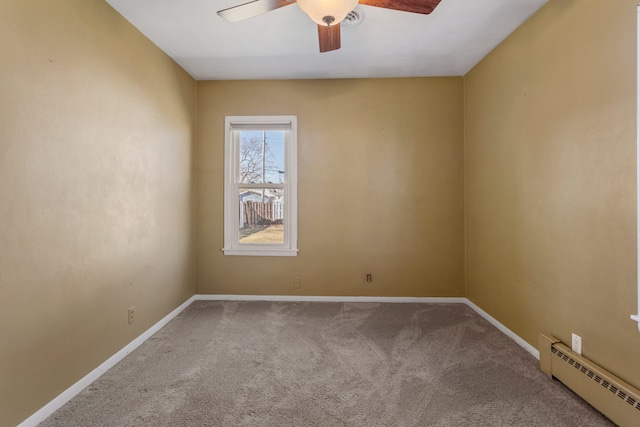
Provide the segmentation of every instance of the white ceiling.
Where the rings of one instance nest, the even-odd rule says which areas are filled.
[[[295,4],[240,22],[230,23],[219,17],[216,11],[244,3],[250,0],[105,0],[152,41],[198,80],[283,79],[432,76],[459,76],[465,74],[514,30],[538,10],[548,0],[443,0],[431,15],[422,15],[360,5],[356,8],[364,16],[358,25],[343,27],[341,37],[342,49],[319,54],[316,24]]]

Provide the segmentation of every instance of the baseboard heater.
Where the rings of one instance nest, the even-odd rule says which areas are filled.
[[[622,427],[631,426],[640,426],[640,391],[584,357],[574,352],[560,341],[552,336],[541,334],[539,338],[540,364],[541,370],[551,377],[556,378],[588,402],[615,423]]]

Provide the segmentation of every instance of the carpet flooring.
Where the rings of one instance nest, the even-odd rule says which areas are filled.
[[[43,422],[41,426],[441,426],[607,426],[614,425],[560,383],[549,379],[539,370],[538,361],[464,304],[420,304],[196,301],[146,342]]]

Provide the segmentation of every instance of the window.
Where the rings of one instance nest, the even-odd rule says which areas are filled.
[[[297,256],[297,200],[296,195],[297,161],[296,148],[297,116],[226,116],[225,121],[224,251],[225,255],[279,256]]]

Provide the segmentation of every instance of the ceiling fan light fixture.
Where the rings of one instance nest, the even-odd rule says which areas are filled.
[[[319,25],[330,26],[339,24],[346,16],[350,12],[358,5],[358,0],[298,0],[297,3],[302,10],[315,22]]]
[[[322,19],[323,22],[328,26],[329,26],[335,22],[335,18],[332,16],[324,16]]]

